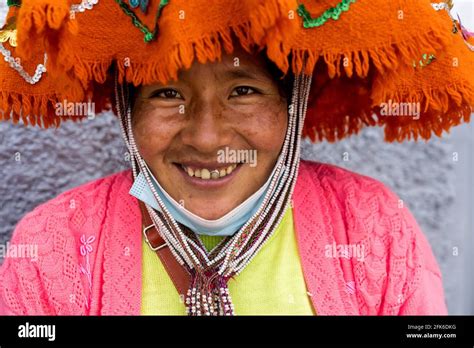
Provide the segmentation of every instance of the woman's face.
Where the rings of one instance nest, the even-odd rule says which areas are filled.
[[[221,62],[204,64],[196,63],[189,70],[180,72],[178,80],[165,85],[159,84],[142,86],[136,99],[133,112],[133,131],[140,152],[162,187],[188,210],[205,219],[218,219],[230,211],[259,189],[268,178],[275,164],[283,144],[287,126],[287,107],[286,98],[280,94],[278,85],[267,70],[264,59],[258,55],[252,55],[240,49],[229,55],[224,56]]]

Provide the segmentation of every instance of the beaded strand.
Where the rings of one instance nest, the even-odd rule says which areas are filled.
[[[295,177],[299,167],[300,149],[302,131],[304,123],[304,119],[306,114],[307,103],[303,101],[308,100],[311,81],[312,76],[304,75],[302,82],[303,87],[302,90],[302,94],[299,93],[300,89],[296,87],[296,90],[292,97],[292,105],[298,105],[300,109],[299,117],[297,117],[296,149],[294,164],[291,168],[290,179],[291,185],[288,191],[292,193],[296,182]],[[258,252],[263,245],[258,243],[254,244],[257,245],[256,249],[249,252],[250,256],[242,262],[241,266],[236,268],[236,274],[239,274],[243,270],[245,266],[242,266],[248,264],[251,260]],[[278,226],[283,218],[283,214],[277,218],[276,226]],[[299,87],[300,83],[299,80],[301,76],[296,76],[297,80],[295,84]],[[286,200],[284,209],[285,211],[290,200]],[[246,257],[245,253],[242,257]]]

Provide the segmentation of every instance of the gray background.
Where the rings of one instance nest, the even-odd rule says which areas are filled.
[[[303,149],[303,158],[336,164],[380,180],[398,194],[410,208],[430,242],[442,270],[446,295],[450,314],[474,314],[474,298],[472,289],[474,285],[473,257],[474,243],[473,219],[474,211],[474,187],[473,183],[474,165],[473,139],[474,129],[471,125],[461,125],[443,139],[434,139],[428,142],[413,142],[389,144],[383,142],[383,135],[381,129],[366,129],[359,135],[335,144],[324,143],[313,145],[305,142]],[[126,150],[122,142],[117,119],[108,113],[79,124],[65,122],[60,129],[43,130],[0,122],[0,243],[6,243],[19,219],[34,207],[68,189],[128,167],[125,157]],[[2,1],[0,5],[0,26],[3,22],[6,6]],[[455,152],[458,156],[458,161],[453,160]]]

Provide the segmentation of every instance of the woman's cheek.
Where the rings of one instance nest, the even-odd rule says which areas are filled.
[[[176,122],[170,121],[170,117],[165,122],[163,119],[163,113],[159,112],[159,110],[154,109],[152,110],[141,110],[134,116],[138,116],[139,118],[135,123],[133,130],[139,151],[145,159],[164,153],[171,143],[176,134],[178,134],[181,126],[181,122]],[[171,116],[168,111],[167,116]]]
[[[249,113],[240,114],[240,119],[244,121],[239,123],[240,133],[246,138],[246,142],[254,149],[260,152],[279,153],[285,137],[287,126],[287,115],[285,105],[266,104],[255,108]]]

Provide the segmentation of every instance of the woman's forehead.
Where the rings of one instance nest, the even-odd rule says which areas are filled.
[[[179,79],[185,81],[192,80],[198,75],[206,75],[207,77],[211,77],[219,81],[224,82],[236,79],[255,79],[259,80],[264,79],[271,79],[270,73],[269,73],[265,63],[264,58],[259,55],[251,55],[245,52],[245,53],[239,55],[233,54],[224,55],[220,61],[203,63],[194,63],[190,69],[181,71],[179,74]]]
[[[187,69],[181,70],[178,75],[178,80],[174,81],[169,81],[168,84],[177,83],[190,83],[206,79],[211,79],[223,83],[234,80],[243,79],[258,80],[264,82],[275,80],[268,69],[266,60],[263,54],[252,54],[241,49],[232,53],[223,55],[218,61],[201,63],[196,61]],[[148,86],[166,85],[158,82]]]

